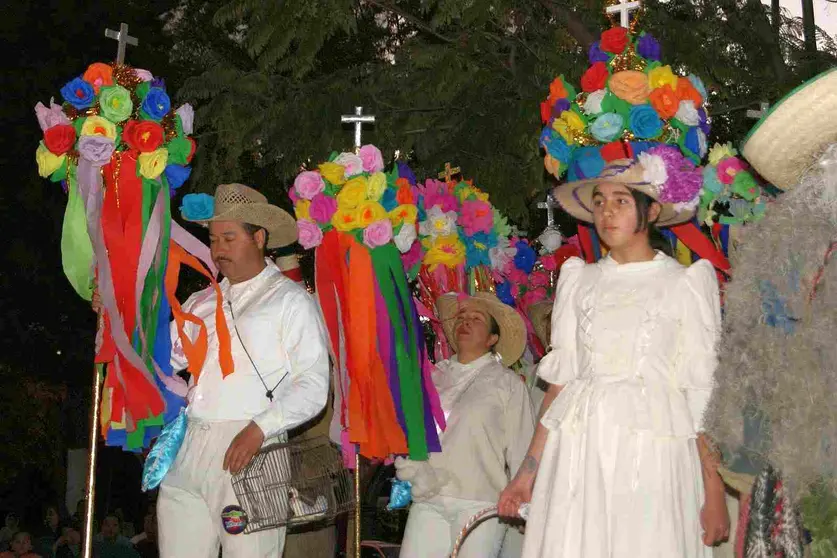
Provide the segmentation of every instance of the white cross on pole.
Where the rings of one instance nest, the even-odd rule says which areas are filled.
[[[356,105],[354,115],[341,115],[341,123],[348,123],[354,125],[354,149],[358,151],[361,146],[362,129],[363,123],[375,123],[375,115],[363,115],[363,108]]]
[[[554,208],[561,207],[553,197],[551,192],[548,191],[546,201],[537,203],[537,208],[541,209],[545,209],[547,212],[547,228],[554,228],[555,224],[554,212]]]
[[[110,29],[105,29],[105,36],[118,41],[118,48],[116,60],[118,64],[124,64],[126,45],[129,44],[133,46],[137,46],[138,42],[137,38],[129,36],[128,31],[128,25],[125,23],[121,23],[119,31],[114,31]]]
[[[770,107],[769,103],[763,101],[759,104],[760,108],[759,110],[747,110],[745,115],[749,118],[758,120],[759,119],[766,115]]]
[[[633,1],[623,0],[619,0],[619,3],[607,7],[605,12],[609,15],[619,13],[620,21],[620,26],[626,28],[630,27],[630,14],[635,11],[639,10],[641,6],[641,2],[637,0]]]

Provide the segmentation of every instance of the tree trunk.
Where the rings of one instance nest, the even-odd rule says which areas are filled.
[[[802,0],[802,12],[805,48],[806,52],[810,55],[814,55],[817,51],[816,38],[816,29],[813,5],[813,0]]]
[[[771,0],[771,22],[776,36],[778,41],[781,25],[781,17],[780,0]]]

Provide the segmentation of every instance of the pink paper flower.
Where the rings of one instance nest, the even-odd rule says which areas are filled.
[[[337,201],[333,198],[322,193],[319,193],[312,198],[309,213],[310,217],[319,223],[324,224],[330,223],[332,217],[337,210]]]
[[[433,207],[439,205],[443,212],[453,211],[458,213],[459,207],[459,203],[456,197],[448,191],[447,185],[443,182],[433,179],[427,179],[424,185],[418,187],[419,194],[423,197],[424,208],[427,212]]]
[[[514,267],[506,274],[509,281],[516,285],[526,285],[528,282],[528,278],[527,274],[523,271]]]
[[[547,271],[533,271],[529,277],[529,284],[530,288],[545,287],[549,284],[549,275]]]
[[[414,242],[408,251],[402,254],[401,257],[402,263],[405,269],[408,270],[412,268],[417,264],[423,260],[423,248],[420,242]]]
[[[458,221],[467,236],[472,236],[479,232],[491,233],[493,226],[493,213],[491,205],[487,202],[476,200],[471,200],[462,202],[462,209]]]
[[[313,171],[303,171],[294,179],[294,187],[298,195],[305,199],[311,200],[325,189],[325,184],[323,179],[319,172]]]
[[[311,249],[321,244],[323,238],[323,234],[319,226],[312,221],[307,219],[299,219],[297,223],[299,235],[298,236],[298,240],[301,246],[305,249]]]
[[[362,162],[363,170],[370,173],[378,172],[384,170],[384,165],[381,152],[378,148],[370,144],[368,144],[361,147],[358,154]]]
[[[64,124],[70,124],[70,120],[64,113],[61,105],[55,105],[53,98],[50,101],[50,107],[48,108],[40,102],[35,106],[36,117],[43,132],[44,131],[57,125]]]
[[[147,70],[143,69],[135,68],[134,71],[136,75],[141,81],[145,82],[149,82],[153,80],[153,76],[151,72]]]
[[[290,187],[288,191],[288,195],[291,201],[294,206],[300,199],[300,197],[296,194],[295,189],[296,188]]]
[[[546,290],[543,288],[537,288],[527,291],[521,298],[521,305],[523,308],[527,308],[531,305],[546,299]]]
[[[540,260],[544,269],[547,271],[555,271],[557,268],[557,262],[554,254],[550,254],[543,256]]]
[[[737,173],[744,170],[744,166],[741,160],[736,157],[730,157],[723,160],[718,164],[717,173],[718,178],[722,183],[727,185],[732,184]]]
[[[377,221],[368,226],[363,232],[364,243],[370,248],[374,248],[385,245],[392,239],[393,233],[391,221],[388,219],[382,219],[384,220]]]

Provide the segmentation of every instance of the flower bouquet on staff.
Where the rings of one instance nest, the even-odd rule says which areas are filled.
[[[314,170],[302,171],[289,191],[298,221],[299,241],[305,249],[315,248],[316,290],[324,315],[335,363],[335,396],[339,403],[343,450],[346,457],[353,456],[355,443],[361,455],[372,458],[384,458],[394,454],[409,454],[412,459],[426,459],[429,451],[439,451],[440,447],[433,420],[444,422],[437,395],[430,379],[430,362],[424,346],[423,335],[405,272],[403,260],[409,260],[411,247],[416,237],[417,212],[413,174],[405,164],[398,163],[385,173],[381,152],[373,145],[364,145],[357,153],[334,153]]]
[[[90,301],[96,279],[103,304],[102,323],[97,339],[96,362],[108,366],[104,382],[101,427],[107,443],[135,452],[147,447],[166,421],[172,420],[182,407],[186,384],[171,371],[169,322],[179,264],[188,257],[187,250],[199,255],[212,268],[205,247],[171,220],[169,199],[190,175],[190,163],[196,147],[191,135],[194,112],[189,104],[173,109],[163,81],[147,71],[120,64],[95,63],[60,88],[64,103],[37,104],[35,111],[44,136],[35,153],[39,174],[61,184],[68,196],[61,238],[62,263],[66,276],[78,294]],[[163,281],[168,274],[173,274],[173,281]]]
[[[580,94],[561,75],[551,83],[548,97],[540,105],[541,119],[544,125],[538,142],[544,151],[545,169],[556,178],[574,181],[598,177],[607,163],[620,159],[635,159],[643,153],[667,145],[670,149],[656,153],[672,161],[676,150],[680,154],[684,172],[663,181],[668,183],[666,202],[697,206],[702,180],[679,180],[691,177],[707,154],[707,139],[710,129],[706,107],[708,92],[699,77],[677,75],[670,66],[662,64],[660,44],[648,32],[634,33],[623,27],[614,27],[603,32],[600,39],[591,45],[588,55],[590,65],[581,78]],[[673,226],[664,233],[673,245],[681,263],[690,264],[695,256],[708,259],[721,271],[728,271],[729,264],[724,255],[701,231],[695,221]],[[603,255],[593,227],[581,224],[579,228],[579,238],[585,258],[591,263]]]

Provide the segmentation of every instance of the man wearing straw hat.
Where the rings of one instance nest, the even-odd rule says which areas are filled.
[[[442,452],[433,454],[426,463],[397,458],[396,463],[398,479],[411,481],[414,503],[410,511],[400,554],[400,558],[447,558],[455,540],[471,516],[494,505],[508,478],[507,472],[515,473],[525,455],[527,439],[534,431],[534,414],[525,385],[508,367],[519,359],[524,350],[526,333],[523,321],[515,309],[501,302],[491,293],[477,293],[472,297],[451,293],[438,297],[436,308],[447,338],[456,353],[451,359],[438,363],[433,376],[448,426],[441,436]],[[458,558],[497,558],[507,527],[495,518],[479,525],[466,537]]]
[[[225,558],[280,557],[284,546],[284,529],[236,535],[236,525],[222,522],[222,515],[239,505],[231,484],[231,476],[247,465],[266,440],[280,436],[318,415],[326,403],[329,384],[329,363],[324,331],[317,306],[303,286],[283,275],[274,262],[265,258],[265,249],[286,246],[297,240],[295,219],[254,190],[238,183],[218,186],[211,216],[206,215],[206,205],[184,199],[183,218],[208,226],[211,256],[224,278],[219,285],[224,318],[228,327],[233,371],[223,370],[221,341],[215,327],[218,302],[213,286],[192,295],[182,308],[205,324],[208,335],[208,351],[199,375],[192,378],[188,399],[188,429],[174,463],[162,483],[158,503],[160,555],[166,558],[216,558],[220,544]],[[175,370],[187,367],[180,336],[174,334],[173,363]],[[183,332],[194,342],[198,335],[198,326],[188,322]]]

